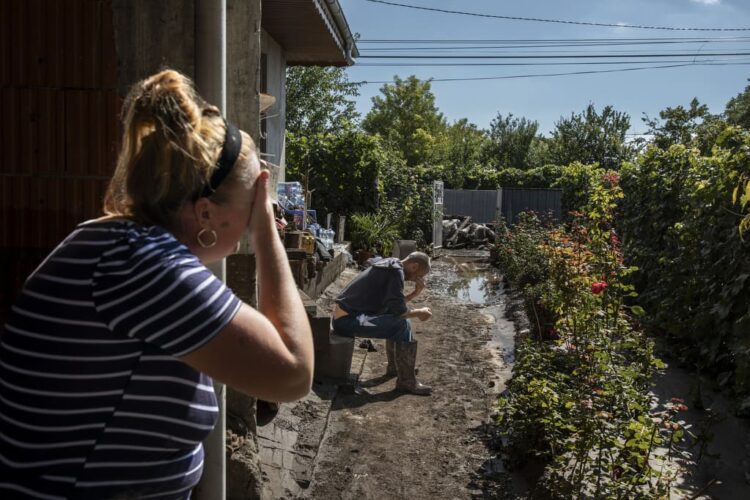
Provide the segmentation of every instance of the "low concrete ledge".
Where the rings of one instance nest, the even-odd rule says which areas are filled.
[[[354,351],[354,338],[344,337],[331,333],[328,338],[328,345],[319,351],[315,351],[315,366],[314,379],[341,384],[345,384],[350,383],[350,373],[353,353]]]

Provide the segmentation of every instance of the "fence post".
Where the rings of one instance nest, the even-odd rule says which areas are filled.
[[[503,190],[502,187],[497,189],[496,210],[495,222],[498,223],[500,222],[502,215]]]
[[[343,243],[344,241],[344,236],[345,226],[346,216],[339,216],[337,236],[337,242],[339,243]]]
[[[432,213],[433,223],[433,249],[442,248],[442,232],[443,226],[442,227],[444,197],[444,185],[443,181],[434,181],[433,186],[433,209]]]

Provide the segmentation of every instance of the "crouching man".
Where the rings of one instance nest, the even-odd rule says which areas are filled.
[[[417,318],[422,321],[430,320],[432,313],[429,308],[408,309],[407,303],[419,295],[426,288],[423,280],[430,270],[430,258],[422,252],[413,252],[402,260],[395,258],[382,258],[374,260],[371,266],[353,279],[335,300],[333,315],[333,328],[341,336],[386,339],[386,349],[388,360],[387,375],[397,376],[397,389],[420,395],[431,395],[431,388],[417,382],[415,374],[415,366],[417,350],[417,342],[412,337],[411,326],[408,318]],[[408,295],[404,295],[404,281],[411,281],[415,283],[415,290]]]

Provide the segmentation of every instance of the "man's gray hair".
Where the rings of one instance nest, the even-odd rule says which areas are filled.
[[[411,253],[404,259],[404,263],[411,262],[415,262],[419,264],[420,269],[429,273],[431,269],[430,258],[427,254],[422,252],[416,251]]]

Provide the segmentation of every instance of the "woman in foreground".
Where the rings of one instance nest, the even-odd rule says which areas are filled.
[[[255,146],[249,136],[223,120],[217,108],[202,101],[185,75],[168,69],[134,85],[123,107],[124,133],[118,163],[105,200],[105,217],[80,224],[46,259],[27,280],[0,337],[0,498],[187,498],[201,476],[203,460],[202,442],[215,424],[218,411],[211,378],[254,396],[269,401],[292,401],[309,392],[314,368],[310,327],[277,234],[268,192],[268,172],[261,171]],[[243,303],[204,266],[232,254],[246,230],[257,253],[258,310]]]

